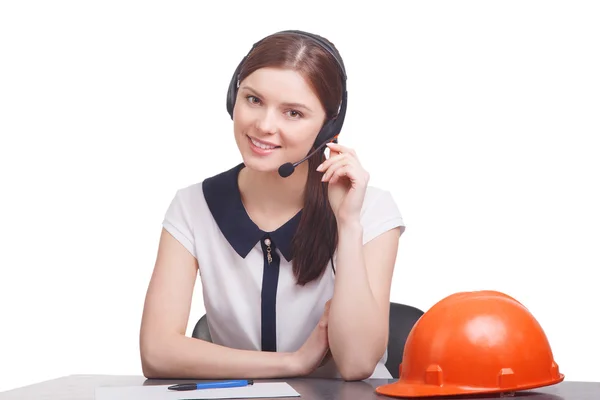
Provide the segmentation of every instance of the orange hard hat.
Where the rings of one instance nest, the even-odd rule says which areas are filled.
[[[417,321],[406,340],[402,363],[399,368],[399,381],[377,387],[378,394],[394,397],[425,397],[482,394],[521,391],[555,384],[564,381],[564,375],[560,373],[547,338],[541,326],[525,306],[510,296],[498,291],[484,290],[479,291],[455,293],[437,302]]]

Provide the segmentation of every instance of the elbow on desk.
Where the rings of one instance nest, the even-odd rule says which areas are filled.
[[[354,367],[352,368],[340,368],[340,374],[343,380],[348,381],[360,381],[369,378],[372,374],[374,369],[372,369],[361,367]]]
[[[142,371],[145,378],[150,379],[166,379],[170,377],[168,371],[168,360],[165,359],[164,355],[164,351],[160,350],[162,346],[158,345],[151,340],[142,340],[140,344],[140,355]]]
[[[372,375],[376,367],[376,363],[367,362],[360,360],[354,359],[353,361],[352,359],[338,365],[338,369],[343,380],[348,381],[358,381],[362,380],[367,379]]]
[[[175,371],[168,367],[168,361],[161,358],[155,354],[153,355],[146,354],[141,356],[141,363],[143,376],[147,379],[169,379],[180,378]]]
[[[142,366],[143,376],[147,379],[159,379],[164,378],[158,372],[151,367],[146,364],[145,365],[142,361]]]
[[[384,352],[379,352],[375,353],[361,349],[353,349],[342,353],[333,353],[333,358],[342,379],[346,381],[358,381],[368,379],[374,372]]]
[[[158,366],[160,365],[160,361],[158,361],[156,353],[149,349],[142,348],[140,354],[141,358],[141,362],[142,372],[145,378],[150,379],[158,379],[162,378],[160,370]]]

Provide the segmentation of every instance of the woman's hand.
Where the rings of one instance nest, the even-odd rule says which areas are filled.
[[[321,318],[311,334],[302,347],[293,354],[298,375],[303,376],[311,373],[327,361],[329,352],[328,333],[328,324],[329,308],[330,300],[325,305],[325,309]]]
[[[368,173],[361,165],[354,150],[335,143],[329,143],[330,157],[319,166],[317,170],[324,173],[322,180],[329,183],[328,188],[328,195],[331,206],[338,223],[348,221],[358,221],[362,207],[366,190],[370,177]]]

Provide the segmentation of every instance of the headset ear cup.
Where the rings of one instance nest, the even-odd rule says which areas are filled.
[[[328,120],[323,126],[316,138],[314,146],[316,148],[325,142],[329,141],[337,135],[339,135],[345,119],[345,114],[346,108],[345,103],[343,103],[339,114],[336,118]],[[337,143],[337,137],[333,142]],[[344,95],[344,102],[346,96]]]
[[[237,72],[232,78],[227,93],[227,110],[231,118],[233,119],[233,111],[235,103],[237,92]]]
[[[334,132],[335,125],[334,120],[328,120],[323,126],[318,134],[314,144],[314,148],[317,148],[324,143],[329,140],[335,135],[335,130]]]
[[[233,119],[233,112],[236,100],[237,93],[238,87],[237,89],[238,79],[239,75],[243,64],[247,58],[246,55],[238,65],[232,77],[228,88],[227,95],[226,104],[227,110],[231,118]]]

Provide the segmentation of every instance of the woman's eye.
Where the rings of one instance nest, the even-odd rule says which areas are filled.
[[[250,95],[246,97],[249,102],[255,104],[259,103],[259,99],[257,97]]]
[[[297,118],[301,117],[301,114],[298,112],[294,110],[290,110],[289,113],[289,115],[293,118]]]

